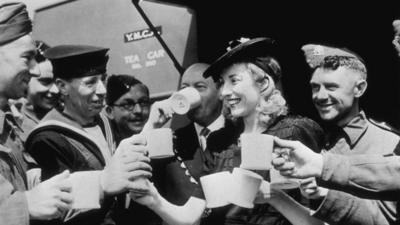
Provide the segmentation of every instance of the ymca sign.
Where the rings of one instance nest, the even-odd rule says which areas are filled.
[[[148,28],[146,29],[144,29],[127,33],[124,34],[124,42],[131,42],[148,38],[154,37],[154,33]],[[155,28],[160,36],[162,33],[162,27],[160,26],[155,27]]]

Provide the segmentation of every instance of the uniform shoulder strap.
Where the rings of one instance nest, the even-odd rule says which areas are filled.
[[[373,119],[369,118],[366,119],[372,124],[379,128],[393,133],[399,136],[400,136],[400,131],[393,127],[389,125],[385,122],[379,122]]]

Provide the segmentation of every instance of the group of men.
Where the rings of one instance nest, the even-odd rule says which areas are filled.
[[[30,36],[32,25],[24,5],[20,3],[5,3],[0,6],[0,224],[30,224],[39,223],[62,224],[110,224],[117,223],[160,224],[162,220],[148,209],[126,199],[126,193],[130,191],[140,195],[146,192],[141,179],[153,177],[153,181],[167,200],[175,204],[184,204],[198,184],[207,156],[207,136],[225,125],[222,102],[217,84],[202,75],[209,65],[202,63],[193,64],[183,74],[181,87],[194,87],[201,95],[201,104],[187,114],[191,123],[175,131],[175,143],[176,157],[168,162],[150,162],[142,136],[131,136],[141,132],[150,115],[151,102],[148,88],[138,80],[129,75],[113,75],[107,78],[107,85],[104,84],[108,57],[106,48],[77,45],[63,45],[42,49]],[[367,87],[367,71],[362,59],[351,51],[320,45],[308,45],[303,48],[308,62],[314,70],[310,80],[313,101],[322,120],[326,122],[326,143],[323,156],[314,153],[300,144],[277,139],[275,145],[291,149],[295,162],[288,162],[280,158],[274,159],[274,165],[288,175],[295,177],[321,177],[316,184],[313,179],[302,181],[301,188],[303,195],[318,202],[313,216],[332,224],[392,224],[397,222],[396,194],[400,187],[394,182],[383,187],[382,182],[389,182],[383,171],[390,171],[393,177],[398,177],[398,158],[383,156],[398,152],[400,138],[391,128],[368,119],[358,104]],[[72,210],[70,206],[73,201],[70,173],[79,171],[90,171],[92,177],[85,183],[98,193],[99,209],[85,210]],[[16,120],[9,107],[9,100],[27,96],[27,103],[22,106],[22,123]],[[374,160],[363,154],[376,154]],[[377,183],[372,178],[383,180]]]
[[[111,214],[122,215],[112,209],[115,196],[128,190],[140,190],[133,181],[139,177],[151,177],[150,161],[143,150],[134,145],[142,140],[128,138],[140,132],[148,118],[150,109],[149,89],[131,75],[113,75],[108,78],[107,88],[104,83],[108,49],[91,46],[68,45],[43,48],[43,43],[35,42],[30,35],[32,25],[23,3],[5,3],[0,6],[1,96],[1,125],[0,224],[27,224],[49,220],[53,223],[84,224],[100,224],[111,219]],[[215,130],[223,126],[222,105],[218,97],[217,89],[211,79],[206,80],[202,78],[202,74],[207,68],[207,64],[194,64],[183,77],[183,85],[197,87],[204,100],[202,105],[189,114],[194,123],[177,131],[182,147],[189,150],[178,152],[197,181],[200,175],[202,153],[199,149],[204,137],[200,137],[200,129],[218,121],[209,128]],[[82,211],[69,209],[72,201],[71,184],[68,178],[72,171],[93,171],[94,182],[89,182],[84,185],[92,185],[93,190],[99,190],[101,199],[100,209]],[[174,175],[177,171],[173,168],[165,170],[173,178],[166,188],[173,202],[183,202],[185,196],[190,194],[193,183]],[[9,99],[17,99],[27,96],[27,100],[21,108],[22,122],[16,121],[8,105]],[[196,137],[197,146],[190,141],[185,143],[187,137]],[[149,222],[136,220],[141,225]],[[103,109],[104,100],[108,105]],[[121,223],[125,220],[120,218]]]
[[[116,194],[129,190],[137,190],[134,180],[139,177],[151,177],[151,169],[145,149],[135,146],[139,139],[127,139],[115,148],[111,140],[110,126],[107,120],[101,118],[99,114],[103,107],[105,88],[102,82],[106,67],[108,49],[89,46],[60,46],[46,50],[45,58],[50,59],[56,81],[36,62],[35,57],[39,52],[31,36],[32,26],[24,3],[2,3],[0,7],[0,30],[1,110],[0,195],[0,224],[14,224],[47,223],[98,224],[104,221]],[[72,185],[69,179],[70,172],[86,170],[92,172],[91,181],[84,185],[91,185],[91,190],[99,192],[98,196],[101,207],[96,210],[71,210],[72,196]],[[23,124],[16,121],[9,107],[8,100],[24,97],[29,88],[29,105],[23,106]],[[61,95],[63,110],[57,110],[54,104],[50,107],[53,96],[59,91]],[[44,123],[32,130],[24,122],[37,123],[40,118]],[[35,102],[35,87],[41,87],[42,99]],[[54,80],[58,90],[54,94]],[[48,113],[42,113],[46,109]]]

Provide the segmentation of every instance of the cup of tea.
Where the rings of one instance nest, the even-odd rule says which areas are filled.
[[[206,204],[207,208],[213,208],[225,206],[231,203],[228,201],[229,196],[228,192],[232,186],[230,185],[231,179],[231,175],[229,171],[220,172],[204,176],[200,178],[200,182],[206,199]]]
[[[200,105],[201,101],[201,97],[198,91],[194,88],[190,87],[187,87],[173,94],[172,95],[170,99],[171,105],[172,110],[176,113],[180,115],[184,115],[185,114],[191,109],[195,108]]]
[[[146,131],[144,134],[146,136],[147,146],[147,147],[149,151],[149,157],[152,158],[163,158],[172,157],[174,156],[173,145],[173,139],[172,130],[169,128],[157,128],[159,129],[154,129]]]
[[[268,170],[271,168],[271,164],[273,148],[273,136],[265,134],[253,133],[245,133],[240,135],[241,153],[241,163],[240,167],[245,169],[252,170]]]
[[[72,185],[71,193],[73,197],[73,202],[71,208],[74,209],[95,209],[100,208],[100,199],[99,176],[94,176],[93,171],[79,171],[71,174],[69,178],[68,178]]]
[[[254,201],[263,179],[260,175],[251,171],[240,168],[234,168],[232,173],[231,184],[230,188],[225,191],[231,190],[229,194],[229,202],[242,207],[247,208],[254,208]]]

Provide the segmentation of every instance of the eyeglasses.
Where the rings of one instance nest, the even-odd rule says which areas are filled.
[[[146,108],[150,107],[151,103],[150,100],[140,100],[136,101],[131,101],[126,103],[118,104],[113,104],[113,106],[121,107],[122,108],[127,111],[132,111],[134,110],[136,105],[138,104],[141,108]]]

